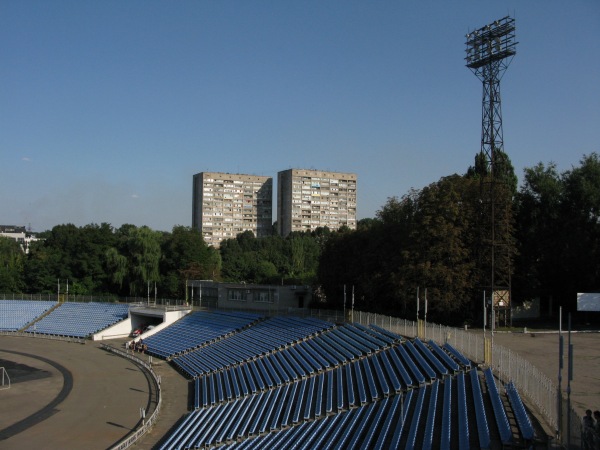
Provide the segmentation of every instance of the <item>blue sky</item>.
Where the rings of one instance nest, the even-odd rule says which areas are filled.
[[[64,223],[85,224],[107,222],[117,227],[125,222],[168,231],[175,225],[191,225],[192,175],[205,170],[273,176],[290,167],[358,173],[358,218],[373,217],[390,196],[400,196],[454,173],[464,173],[480,148],[482,83],[464,66],[465,33],[509,14],[516,18],[517,54],[501,82],[505,150],[521,179],[523,168],[553,161],[561,172],[579,164],[583,155],[600,151],[600,4],[597,0],[458,1],[176,1],[51,1],[1,0],[0,11],[0,224],[30,225],[37,232]]]

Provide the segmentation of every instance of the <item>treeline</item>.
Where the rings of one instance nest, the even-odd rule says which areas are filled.
[[[398,316],[415,317],[417,288],[428,289],[428,320],[456,324],[469,323],[480,319],[482,292],[489,283],[490,257],[482,188],[489,176],[481,154],[464,174],[444,177],[419,190],[412,190],[401,197],[390,197],[373,218],[360,220],[357,230],[341,229],[333,232],[326,228],[304,233],[293,233],[284,238],[276,235],[258,239],[249,231],[223,242],[220,249],[208,248],[199,232],[190,228],[178,226],[168,233],[130,225],[114,228],[105,223],[77,227],[71,224],[57,226],[39,235],[43,240],[33,244],[28,255],[23,254],[15,242],[6,238],[0,239],[0,292],[56,292],[58,279],[69,282],[69,293],[123,296],[145,296],[149,285],[162,298],[184,298],[185,279],[204,279],[264,284],[304,284],[314,286],[316,306],[343,308],[345,288],[348,307],[353,293],[355,308]],[[575,312],[576,293],[600,291],[600,158],[594,153],[581,159],[578,165],[560,174],[552,162],[525,169],[523,183],[519,188],[508,156],[501,154],[496,166],[498,210],[495,217],[505,225],[497,229],[506,244],[506,259],[495,257],[511,271],[513,300],[517,302],[537,297]]]
[[[157,295],[163,298],[185,298],[185,280],[195,279],[266,284],[303,284],[312,285],[315,281],[322,244],[329,232],[321,229],[311,233],[293,233],[285,239],[277,236],[257,240],[251,232],[242,233],[237,238],[224,241],[218,250],[206,245],[199,231],[178,225],[170,233],[155,231],[145,226],[139,227],[128,224],[115,228],[106,223],[78,227],[72,224],[58,225],[51,230],[39,234],[40,241],[32,243],[29,254],[25,255],[15,240],[0,237],[0,292],[19,293],[57,293],[59,280],[64,294],[69,284],[69,293],[75,295],[90,294],[120,297],[131,296],[146,297],[149,288],[152,296]]]
[[[489,236],[481,230],[485,223],[481,198],[482,182],[488,176],[479,156],[466,174],[445,177],[419,190],[412,191],[400,198],[391,197],[373,220],[364,221],[356,232],[335,234],[327,242],[320,261],[318,278],[328,302],[339,309],[343,306],[343,286],[354,286],[355,308],[404,317],[415,317],[417,288],[420,287],[420,299],[424,298],[424,287],[428,289],[428,319],[441,323],[458,325],[481,320],[483,291],[489,284]],[[510,160],[504,155],[497,176],[501,181],[497,193],[501,214],[497,213],[497,220],[508,224],[497,229],[510,235],[505,238],[508,269],[511,273],[513,301],[517,303],[536,297],[541,297],[543,309],[547,310],[550,300],[555,310],[560,304],[568,311],[576,311],[576,292],[596,292],[600,290],[600,160],[596,153],[582,158],[580,165],[559,174],[554,163],[525,169],[522,186],[517,190],[516,181]]]

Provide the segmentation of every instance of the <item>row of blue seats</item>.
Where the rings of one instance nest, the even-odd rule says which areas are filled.
[[[129,305],[125,304],[105,303],[96,303],[96,302],[84,303],[74,302],[61,304],[47,315],[26,329],[26,332],[66,336],[86,337],[110,326],[128,317],[129,311]]]
[[[56,305],[57,301],[34,301],[12,300],[0,300],[0,331],[16,331],[24,327],[36,319],[44,314]]]
[[[437,449],[446,450],[452,448],[467,449],[471,448],[469,433],[470,428],[468,410],[472,406],[467,404],[465,372],[460,372],[452,377],[446,377],[443,381],[437,380],[430,384],[397,396],[386,398],[381,401],[334,415],[329,415],[312,421],[306,420],[299,425],[277,432],[265,433],[258,437],[234,442],[229,441],[223,448],[229,450],[244,450],[268,448],[285,449],[289,448],[310,449],[314,448],[325,449],[336,448],[363,449],[402,448],[411,449],[419,447],[424,450]],[[488,429],[483,434],[479,431],[479,448],[492,448]],[[481,393],[481,387],[476,369],[471,369],[472,391]],[[534,437],[532,429],[529,435],[526,430],[530,427],[529,418],[523,409],[524,421],[529,424],[522,432],[524,438],[530,440]],[[502,444],[506,445],[512,442],[511,439],[501,436]],[[452,404],[452,398],[457,398],[457,405]],[[508,391],[515,388],[509,382]],[[440,431],[436,441],[435,429]],[[458,391],[456,395],[451,392],[455,387]],[[439,424],[437,417],[442,417]],[[453,429],[458,435],[453,436]],[[479,401],[474,397],[473,402]]]
[[[470,448],[470,430],[478,434],[479,448],[490,448],[491,439],[486,417],[480,380],[474,368],[469,370],[473,404],[467,404],[467,381],[462,370],[411,390],[390,392],[390,396],[374,396],[366,370],[368,364],[373,372],[377,359],[383,367],[382,358],[393,359],[389,356],[404,346],[396,345],[370,356],[302,380],[287,384],[228,402],[199,410],[189,415],[165,443],[163,448],[196,448],[227,443],[233,448],[376,448],[400,448],[401,441],[405,448],[413,448],[418,437],[422,438],[423,448]],[[496,401],[491,388],[487,373],[485,377],[492,404]],[[475,410],[476,424],[468,424],[469,410]],[[511,442],[512,436],[508,439],[498,430],[504,444]],[[440,430],[436,441],[434,430]],[[221,371],[211,377],[223,376]],[[358,379],[364,380],[360,389]],[[458,403],[451,403],[454,397]],[[408,416],[410,423],[404,423]],[[442,417],[439,424],[436,417]]]
[[[312,318],[274,317],[258,323],[239,332],[217,341],[212,344],[184,354],[173,359],[174,364],[190,377],[194,377],[242,363],[270,353],[275,350],[287,347],[296,342],[306,339],[315,334],[333,326],[331,323]]]
[[[275,351],[266,355],[265,363],[269,369],[274,366],[279,370],[273,375],[277,384],[304,377],[359,357],[363,354],[355,346],[363,345],[364,355],[369,354],[387,344],[377,339],[375,334],[365,332],[358,328],[347,325],[342,327],[327,330],[318,335],[285,347],[279,351]],[[173,361],[186,375],[193,378],[202,375],[208,366],[214,371],[231,365],[231,361],[220,358],[216,354],[205,351],[178,358]],[[236,342],[223,342],[217,352],[238,356],[237,363],[258,358],[256,354],[249,355],[240,350],[243,346],[235,346]],[[362,345],[356,341],[362,341]]]
[[[517,424],[522,437],[527,442],[531,442],[535,436],[534,430],[521,398],[513,382],[511,381],[504,386],[513,411],[515,415]]]
[[[223,449],[242,450],[270,448],[327,449],[341,448],[356,449],[376,449],[417,448],[417,436],[422,436],[422,449],[449,448],[454,439],[450,431],[469,426],[457,418],[451,403],[453,378],[446,378],[443,383],[438,380],[414,390],[336,414],[319,417],[314,420],[300,417],[288,427],[263,426],[273,417],[277,417],[277,407],[272,417],[267,414],[272,410],[266,405],[267,417],[249,415],[255,420],[244,423],[244,405],[239,405],[237,417],[229,421],[230,414],[225,410],[220,415],[214,407],[185,422],[187,431],[165,443],[164,449],[199,448],[224,444]],[[225,421],[222,429],[189,433],[190,429],[197,430],[216,416]],[[442,410],[441,439],[437,442],[432,441],[436,427],[436,410],[440,403]],[[467,439],[459,444],[461,449],[469,448]],[[443,398],[438,399],[438,391],[443,391]],[[455,427],[452,420],[459,420]],[[190,439],[184,439],[182,435],[188,435]],[[293,408],[292,417],[298,408]],[[429,396],[427,406],[425,399]]]
[[[296,428],[303,423],[310,423],[313,419],[326,416],[319,402],[314,401],[326,388],[325,374],[321,373],[317,376],[271,390],[263,392],[232,402],[205,409],[197,410],[189,415],[162,446],[162,449],[197,448],[224,443],[261,435],[290,427]],[[381,402],[375,402],[366,407],[356,408],[350,411],[369,411],[382,405],[395,404],[397,410],[401,396],[397,395],[393,401],[390,396]],[[379,427],[381,417],[386,417],[388,428],[392,429],[392,419],[381,410],[381,416],[375,421]],[[361,422],[357,420],[355,425],[360,426]],[[326,417],[335,417],[329,413]],[[372,438],[376,429],[373,428]]]
[[[386,348],[365,358],[355,360],[345,365],[335,364],[331,366],[332,370],[317,365],[316,355],[299,351],[314,340],[310,340],[294,346],[225,370],[211,373],[196,379],[195,408],[204,408],[286,384],[326,370],[327,378],[333,380],[327,395],[332,396],[337,393],[337,410],[339,410],[379,399],[425,383],[425,377],[404,347],[412,344],[407,341],[402,344]],[[333,403],[328,396],[327,403]],[[436,348],[438,344],[430,343]]]
[[[260,315],[251,313],[219,311],[199,311],[187,315],[168,327],[145,339],[148,348],[149,354],[167,359],[211,343],[249,326],[262,318]]]

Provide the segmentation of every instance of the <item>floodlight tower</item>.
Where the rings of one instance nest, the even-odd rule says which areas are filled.
[[[499,169],[505,169],[504,161],[502,117],[501,110],[500,81],[516,53],[515,30],[515,20],[508,15],[466,35],[466,65],[483,83],[481,150],[480,157],[485,160],[485,174],[481,174],[482,186],[482,228],[484,235],[482,241],[489,243],[485,260],[489,266],[491,278],[489,287],[492,297],[492,305],[494,309],[504,313],[505,323],[507,318],[507,311],[510,311],[511,271],[512,250],[510,245],[511,233],[510,205],[506,200],[506,179]]]

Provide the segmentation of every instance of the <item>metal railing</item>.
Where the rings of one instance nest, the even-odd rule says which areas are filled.
[[[166,299],[160,298],[156,299],[152,297],[123,297],[92,295],[81,295],[61,293],[30,294],[22,293],[0,293],[0,300],[46,301],[75,302],[87,303],[91,302],[106,303],[136,303],[148,305],[167,306],[184,306],[186,302],[184,299]]]
[[[1,330],[0,331],[0,335],[9,336],[13,336],[35,338],[42,339],[63,341],[76,343],[81,344],[86,344],[86,338],[69,336],[39,333],[34,331],[32,332],[2,330]]]
[[[151,364],[141,359],[130,353],[106,344],[100,344],[106,350],[114,353],[120,356],[131,360],[136,364],[146,369],[151,375],[153,380],[154,380],[157,398],[157,403],[154,411],[147,420],[142,420],[142,425],[115,446],[111,447],[111,450],[120,450],[127,449],[138,441],[145,433],[149,431],[158,419],[160,411],[162,399],[161,390],[160,378],[154,371]]]

